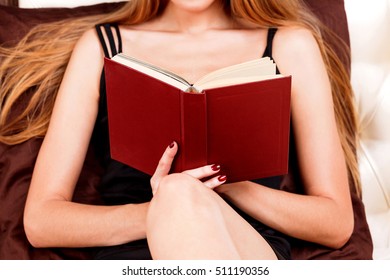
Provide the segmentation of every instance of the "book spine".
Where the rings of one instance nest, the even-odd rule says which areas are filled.
[[[207,164],[207,117],[206,96],[202,93],[195,93],[181,92],[181,140],[179,144],[179,152],[181,163],[181,170],[187,170],[203,166]]]

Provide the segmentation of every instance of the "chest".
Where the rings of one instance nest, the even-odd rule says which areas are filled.
[[[127,30],[122,34],[123,46],[123,52],[126,54],[171,71],[183,77],[190,82],[194,82],[201,77],[206,74],[217,69],[249,60],[261,57],[264,51],[266,43],[266,35],[264,31],[257,30],[235,31],[214,31],[203,34],[192,35],[190,34],[181,34],[166,32],[158,32]]]

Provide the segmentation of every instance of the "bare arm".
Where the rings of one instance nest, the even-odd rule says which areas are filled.
[[[76,183],[83,164],[98,111],[99,89],[100,76],[103,64],[102,53],[95,33],[92,29],[84,35],[76,45],[60,88],[47,134],[43,142],[35,167],[25,209],[24,223],[27,236],[32,245],[39,247],[68,247],[114,245],[145,237],[145,221],[148,204],[116,206],[96,206],[77,204],[71,201]]]
[[[350,198],[346,165],[336,126],[329,80],[317,45],[313,37],[308,31],[300,29],[280,29],[277,33],[274,43],[274,57],[282,73],[293,75],[292,96],[292,117],[300,171],[303,179],[304,188],[307,195],[298,195],[272,189],[249,182],[243,182],[235,184],[222,186],[217,189],[223,196],[254,217],[274,228],[291,236],[337,248],[342,246],[350,237],[353,227],[353,213]]]

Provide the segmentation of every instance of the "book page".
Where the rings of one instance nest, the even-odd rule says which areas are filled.
[[[173,86],[183,91],[192,92],[201,92],[204,90],[219,87],[258,81],[275,77],[276,69],[275,63],[268,57],[256,59],[222,68],[212,72],[204,76],[193,85],[192,85],[182,77],[174,73],[159,67],[123,54],[117,54],[112,59],[112,60],[141,72]]]
[[[275,75],[276,71],[276,66],[274,62],[268,57],[264,57],[266,58],[262,58],[231,66],[217,70],[203,77],[193,85],[197,88],[206,89],[237,84],[242,83],[253,82],[271,78]]]
[[[155,78],[164,82],[180,89],[183,91],[187,91],[189,87],[191,87],[190,83],[185,80],[185,79],[174,73],[156,66],[136,59],[126,55],[122,54],[118,54],[111,58],[112,60],[134,69],[145,74]]]

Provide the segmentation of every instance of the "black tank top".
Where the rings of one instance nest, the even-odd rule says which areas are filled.
[[[112,159],[110,156],[106,94],[104,71],[103,68],[100,84],[100,98],[98,114],[92,139],[97,155],[105,169],[105,173],[99,186],[99,190],[105,204],[110,205],[118,205],[132,203],[141,203],[150,201],[152,197],[152,193],[150,183],[150,176],[137,170]],[[284,236],[247,215],[232,205],[240,215],[244,217],[270,244],[273,247],[279,258],[290,259],[290,248],[289,244]],[[120,259],[138,259],[149,258],[148,249],[146,241],[136,241],[125,245],[103,248],[98,254],[97,258]],[[95,27],[104,52],[105,57],[110,58],[118,53],[122,53],[122,43],[120,31],[116,24],[102,24]],[[281,184],[282,176],[253,180],[254,181],[273,188],[279,189]],[[267,39],[267,45],[262,57],[268,56],[272,58],[272,42],[277,29],[269,29]],[[141,253],[140,246],[144,248],[147,252]],[[134,252],[130,252],[134,248],[136,248]]]

